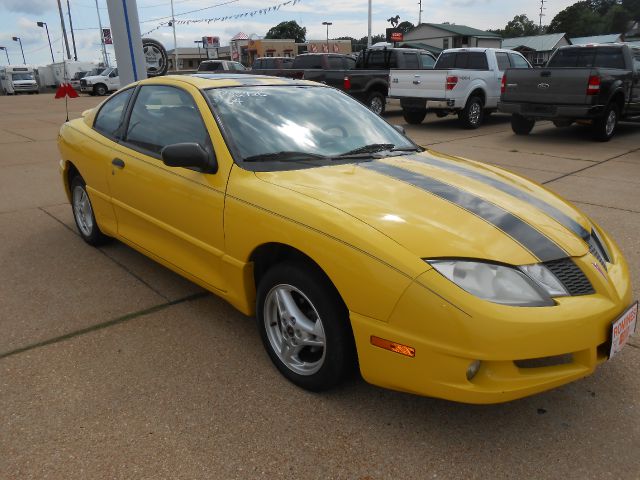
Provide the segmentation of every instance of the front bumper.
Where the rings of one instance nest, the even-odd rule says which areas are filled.
[[[352,313],[351,318],[362,374],[368,382],[387,388],[466,403],[483,404],[505,402],[551,389],[591,374],[597,366],[607,360],[610,325],[631,303],[631,289],[627,265],[616,249],[613,263],[609,265],[606,279],[591,264],[597,260],[590,253],[575,261],[589,278],[596,290],[594,295],[559,298],[553,307],[511,307],[489,303],[466,293],[432,269],[416,279],[404,293],[388,321],[383,322]],[[371,345],[371,335],[415,348],[415,357],[409,357]],[[467,381],[467,367],[476,360],[481,360],[481,366],[475,377]]]
[[[518,114],[527,117],[549,119],[563,118],[576,119],[591,119],[596,118],[602,115],[604,111],[604,105],[550,105],[522,103],[498,102],[498,112],[505,113]]]

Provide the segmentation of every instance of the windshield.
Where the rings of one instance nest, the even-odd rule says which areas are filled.
[[[78,80],[82,78],[87,75],[88,72],[84,71],[79,71],[81,72],[76,72],[74,76],[73,75],[72,80]]]
[[[302,86],[248,86],[210,89],[206,92],[225,129],[243,160],[249,161],[268,160],[285,162],[311,158],[332,160],[341,155],[356,153],[370,157],[371,153],[390,150],[418,150],[419,148],[382,119],[358,102],[333,88]]]
[[[32,73],[13,73],[11,78],[15,81],[18,80],[34,80],[34,77]]]

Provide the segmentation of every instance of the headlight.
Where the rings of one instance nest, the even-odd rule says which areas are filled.
[[[494,303],[516,306],[550,306],[555,304],[550,295],[566,294],[563,288],[561,293],[556,293],[562,286],[554,276],[543,265],[537,265],[522,267],[522,271],[516,268],[489,263],[461,260],[429,260],[428,262],[441,274],[469,293]],[[532,272],[531,277],[525,273],[524,268],[528,268]],[[544,271],[555,280],[556,284],[546,275]]]

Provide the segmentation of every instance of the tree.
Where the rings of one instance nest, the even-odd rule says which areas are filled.
[[[539,34],[538,26],[533,21],[528,18],[526,14],[520,14],[522,15],[517,15],[510,21],[507,24],[502,32],[503,36],[508,38],[528,36]]]
[[[266,39],[294,39],[296,43],[304,43],[306,39],[306,27],[302,27],[294,20],[282,22],[271,28],[264,37]]]
[[[594,9],[599,7],[588,0],[584,0],[576,3],[566,8],[557,14],[552,20],[549,26],[549,33],[566,33],[568,37],[577,37],[597,35],[607,32],[608,28],[605,17],[600,14]]]
[[[410,31],[415,28],[414,24],[411,24],[413,23],[406,21],[402,21],[404,22],[399,23],[398,27],[401,31],[402,29],[403,34],[407,34]]]

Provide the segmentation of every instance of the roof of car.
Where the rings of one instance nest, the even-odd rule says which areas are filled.
[[[203,89],[215,87],[249,86],[262,85],[301,85],[320,86],[315,82],[290,79],[283,77],[247,74],[221,73],[216,74],[200,73],[189,75],[171,75],[149,79],[149,83],[156,83],[157,81],[168,80],[188,83],[198,88]]]

